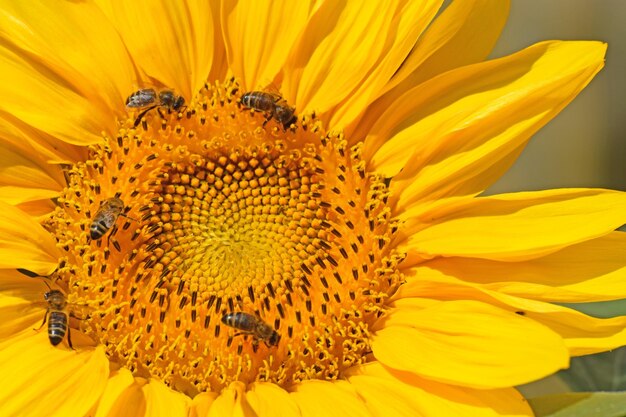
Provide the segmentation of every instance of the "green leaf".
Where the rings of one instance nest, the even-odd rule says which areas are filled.
[[[530,404],[537,417],[626,417],[626,392],[591,392],[587,393],[573,393],[553,395],[529,399]]]
[[[557,374],[559,378],[568,384],[571,390],[582,392],[609,391],[622,391],[626,390],[626,349],[620,348],[618,350],[580,357],[572,358],[569,369],[562,371]]]

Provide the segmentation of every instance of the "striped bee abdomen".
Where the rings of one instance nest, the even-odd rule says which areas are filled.
[[[51,344],[55,346],[61,343],[63,340],[67,331],[68,323],[68,319],[67,315],[63,312],[55,311],[50,312],[48,330],[48,334]]]
[[[93,240],[96,240],[101,238],[109,229],[107,225],[104,220],[101,221],[96,223],[96,222],[92,223],[90,226],[90,235]]]

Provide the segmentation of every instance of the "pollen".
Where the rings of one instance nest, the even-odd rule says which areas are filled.
[[[385,311],[385,301],[403,281],[398,266],[404,256],[392,246],[398,227],[388,206],[388,182],[367,172],[359,146],[349,148],[341,133],[328,133],[314,114],[302,115],[289,128],[240,104],[241,92],[235,80],[205,86],[181,113],[149,111],[135,128],[135,113],[120,121],[117,137],[103,137],[102,143],[89,148],[89,159],[68,169],[68,183],[53,214],[45,223],[64,253],[54,279],[67,293],[71,304],[89,306],[89,316],[75,324],[76,332],[105,347],[110,360],[140,376],[160,379],[175,389],[190,394],[209,390],[218,391],[232,382],[270,381],[285,387],[307,379],[336,380],[346,368],[370,360],[370,327]],[[112,227],[98,240],[89,239],[90,226],[103,201],[117,196],[125,205]],[[224,315],[242,312],[254,323],[268,326],[280,337],[275,345],[252,329],[225,323]]]

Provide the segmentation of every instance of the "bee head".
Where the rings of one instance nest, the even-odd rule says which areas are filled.
[[[178,110],[185,105],[185,101],[184,97],[180,96],[178,96],[175,101],[172,107],[174,110]]]

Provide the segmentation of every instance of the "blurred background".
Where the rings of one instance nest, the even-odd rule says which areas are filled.
[[[488,191],[494,193],[564,187],[599,187],[626,190],[626,0],[512,0],[510,18],[491,56],[498,57],[510,54],[542,40],[600,40],[609,44],[604,68],[578,97],[553,120],[536,134],[511,170]]]

